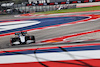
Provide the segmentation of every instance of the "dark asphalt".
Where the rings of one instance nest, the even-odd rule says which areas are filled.
[[[37,42],[41,40],[53,38],[62,36],[67,35],[78,33],[83,32],[94,30],[100,29],[100,19],[93,21],[89,21],[85,23],[76,24],[67,26],[63,26],[54,28],[47,29],[36,31],[27,32],[31,35],[35,35],[36,39]],[[8,44],[11,42],[9,41],[11,37],[14,37],[14,35],[12,35],[8,36],[0,37],[0,47],[3,48],[8,47]],[[76,14],[78,13],[72,15],[84,14],[100,14],[100,12],[92,12],[90,13],[80,13]],[[9,19],[9,17],[7,16],[3,17],[5,16],[1,17],[0,16],[0,20],[2,20]],[[10,16],[10,19],[22,19],[23,18],[18,18],[20,17],[16,18],[12,16]],[[67,15],[69,15],[68,13]],[[73,14],[69,14],[71,15]]]

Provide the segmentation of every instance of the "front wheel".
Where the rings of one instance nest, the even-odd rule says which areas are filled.
[[[18,45],[20,44],[15,44],[13,43],[17,41],[20,42],[20,39],[18,38],[11,38],[10,42],[11,44],[11,46]]]

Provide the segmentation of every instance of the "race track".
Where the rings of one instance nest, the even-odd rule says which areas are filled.
[[[89,31],[96,30],[100,29],[100,19],[92,21],[89,21],[85,23],[81,23],[69,25],[60,26],[51,28],[43,29],[42,30],[27,32],[31,35],[34,35],[36,37],[36,41],[39,42],[39,41],[48,39],[58,37],[72,34],[84,32]],[[8,47],[8,46],[10,42],[10,38],[14,37],[14,35],[8,35],[10,36],[6,36],[0,37],[0,47],[3,48]],[[100,12],[91,12],[89,13],[85,12],[87,13],[83,12],[85,13],[80,13],[66,14],[67,15],[64,14],[63,16],[71,15],[75,15],[88,14],[100,14]],[[6,19],[8,18],[6,17],[5,17]],[[15,17],[14,19],[16,19]]]

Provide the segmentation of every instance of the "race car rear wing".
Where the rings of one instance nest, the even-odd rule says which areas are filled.
[[[23,34],[27,34],[27,32],[16,32],[15,35]]]

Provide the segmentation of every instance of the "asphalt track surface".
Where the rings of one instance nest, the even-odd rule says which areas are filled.
[[[37,31],[35,31],[27,32],[31,35],[34,35],[36,37],[36,41],[38,42],[42,40],[53,38],[67,35],[78,33],[89,31],[100,29],[100,19],[93,21],[89,21],[85,23],[75,24],[67,26],[56,27],[56,28],[45,29]],[[9,42],[10,38],[14,37],[14,35],[12,35],[8,36],[0,37],[0,47],[3,48],[8,47],[8,46],[10,42],[10,40]],[[67,14],[68,15],[74,15],[89,14],[100,14],[100,12],[89,12],[91,13],[85,12],[87,13],[81,13]],[[0,19],[5,20],[3,19],[8,19],[8,17],[1,17]],[[18,19],[20,18],[15,18],[12,16],[11,15],[12,18],[10,19]],[[22,19],[21,17],[20,19]]]
[[[48,18],[44,18],[30,19],[22,21],[18,21],[14,20],[14,22],[10,22],[4,23],[1,22],[0,29],[0,34],[11,33],[9,32],[14,32],[22,30],[34,29],[38,28],[51,26],[58,25],[62,24],[69,23],[76,21],[86,19],[90,17],[76,16],[69,16],[65,17],[58,17]],[[19,27],[19,25],[20,25],[20,26]]]

